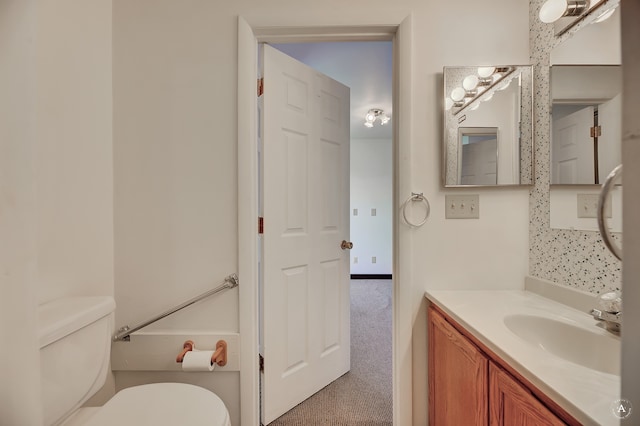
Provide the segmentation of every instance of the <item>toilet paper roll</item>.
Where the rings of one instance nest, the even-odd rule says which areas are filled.
[[[211,358],[214,352],[213,350],[193,350],[186,353],[183,359],[182,366],[182,370],[186,372],[192,372],[213,371],[216,364],[211,362]]]

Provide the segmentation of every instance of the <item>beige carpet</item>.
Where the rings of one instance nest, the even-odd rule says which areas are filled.
[[[392,317],[391,288],[391,280],[351,280],[351,371],[341,377],[270,424],[270,426],[312,426],[316,425],[347,426],[392,426],[392,348],[391,321]]]

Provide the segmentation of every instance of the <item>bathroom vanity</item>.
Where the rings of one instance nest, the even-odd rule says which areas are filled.
[[[613,425],[619,423],[611,408],[619,397],[620,381],[619,338],[597,326],[589,314],[528,291],[429,291],[426,295],[429,301],[428,316],[429,420],[430,425],[508,425],[521,424],[544,425]]]

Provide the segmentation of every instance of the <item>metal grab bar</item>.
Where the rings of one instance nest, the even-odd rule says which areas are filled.
[[[605,217],[604,210],[608,199],[608,195],[612,188],[616,179],[622,175],[622,164],[620,164],[612,170],[612,171],[608,176],[602,186],[602,189],[599,195],[597,211],[597,222],[601,236],[605,245],[618,260],[622,261],[622,249],[613,242],[613,239],[608,230],[605,223]]]
[[[130,334],[155,322],[210,296],[224,290],[233,288],[239,285],[239,280],[237,274],[231,274],[224,279],[224,283],[217,287],[191,299],[148,320],[138,324],[132,328],[127,325],[120,328],[117,334],[113,337],[113,341],[130,341]]]

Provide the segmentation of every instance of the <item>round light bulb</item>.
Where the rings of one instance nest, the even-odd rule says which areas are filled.
[[[487,78],[491,76],[495,71],[495,67],[479,67],[477,71],[479,77],[482,78]]]
[[[450,110],[453,106],[454,102],[450,97],[446,97],[448,98],[445,98],[445,110]]]
[[[482,101],[487,101],[491,100],[494,94],[494,92],[491,92],[486,95],[486,96],[482,98]]]
[[[507,81],[505,81],[501,82],[497,87],[496,85],[496,91],[502,91],[508,88],[511,82],[511,80]]]
[[[454,89],[451,93],[451,99],[454,101],[458,102],[463,100],[466,94],[466,91],[462,88],[459,87]]]
[[[469,108],[470,111],[473,111],[478,109],[480,104],[478,103],[476,103],[470,107]]]
[[[365,118],[367,122],[371,123],[375,121],[375,114],[370,112],[366,114]]]
[[[373,127],[373,123],[369,121],[367,121],[363,124],[367,127],[371,128]]]
[[[614,7],[610,9],[606,11],[605,11],[598,16],[594,21],[596,23],[600,23],[606,20],[610,17],[612,16],[616,9],[615,7]]]
[[[470,91],[476,88],[478,84],[479,80],[479,78],[475,75],[470,75],[466,77],[465,77],[462,84],[464,89],[468,91]]]
[[[567,9],[568,5],[568,0],[547,0],[542,6],[539,12],[539,16],[540,20],[544,23],[553,23],[564,15]]]

